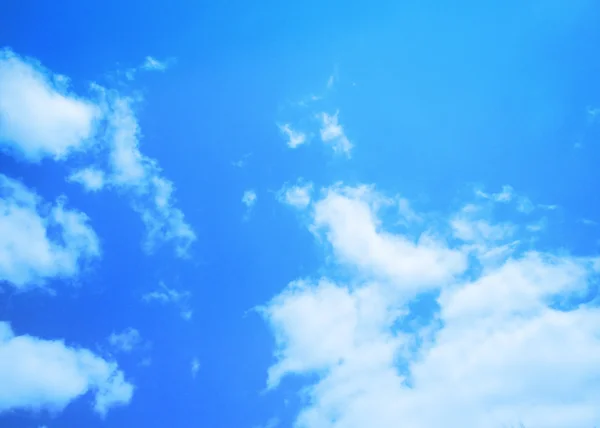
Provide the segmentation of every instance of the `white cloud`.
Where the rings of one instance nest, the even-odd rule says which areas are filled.
[[[0,174],[0,237],[0,280],[6,281],[20,289],[33,285],[40,285],[50,278],[71,278],[77,276],[84,262],[100,256],[100,246],[96,235],[89,225],[87,216],[80,212],[66,208],[64,201],[60,199],[52,205],[42,203],[41,199],[21,183]]]
[[[106,139],[109,145],[109,170],[103,176],[101,183],[130,192],[133,202],[133,207],[140,215],[147,231],[143,247],[150,254],[161,244],[168,242],[172,243],[178,256],[187,258],[190,247],[197,238],[181,210],[174,206],[175,201],[173,197],[174,186],[172,182],[163,177],[156,161],[142,154],[139,148],[140,128],[131,105],[133,100],[108,93],[108,99],[105,103],[105,114],[107,118],[107,132]],[[89,167],[85,176],[78,177],[80,182],[89,188],[91,175],[93,183],[97,170]]]
[[[326,190],[323,198],[315,203],[312,230],[323,233],[331,245],[335,254],[341,262],[351,266],[356,266],[379,277],[392,278],[406,290],[425,289],[429,286],[452,278],[454,274],[463,271],[466,265],[466,255],[461,251],[447,248],[445,242],[430,234],[425,233],[416,240],[400,235],[389,234],[380,229],[380,222],[376,215],[377,207],[388,202],[380,198],[372,188],[366,187],[353,188],[343,187],[335,187]]]
[[[150,253],[160,244],[167,242],[172,243],[178,256],[186,257],[190,246],[196,239],[195,233],[185,219],[182,211],[174,206],[173,184],[163,177],[157,161],[142,154],[139,148],[140,128],[132,107],[133,99],[119,96],[118,92],[106,90],[95,83],[91,85],[97,96],[97,101],[79,98],[68,92],[68,78],[51,73],[32,61],[26,61],[7,50],[0,50],[0,148],[18,152],[28,160],[35,161],[48,156],[60,160],[75,150],[84,151],[90,147],[91,141],[102,142],[102,146],[94,154],[107,154],[108,162],[96,158],[93,163],[109,164],[108,170],[90,166],[74,172],[67,180],[82,184],[86,190],[95,191],[108,187],[127,191],[132,197],[134,209],[140,213],[147,230],[144,248]],[[162,70],[167,64],[148,57],[145,64],[146,69]]]
[[[118,351],[127,353],[131,352],[142,345],[142,339],[140,334],[138,330],[134,328],[129,327],[124,330],[120,333],[113,333],[109,336],[108,341],[112,348]]]
[[[249,209],[253,207],[255,204],[257,200],[257,196],[255,191],[253,190],[249,190],[245,191],[242,197],[242,203],[248,207]]]
[[[200,361],[197,359],[199,358],[193,358],[191,364],[191,369],[192,377],[195,378],[200,369]]]
[[[72,401],[89,392],[94,393],[94,410],[103,416],[111,407],[129,404],[133,394],[133,385],[126,381],[123,373],[114,362],[105,361],[88,350],[69,347],[59,340],[45,340],[26,335],[16,336],[7,322],[0,322],[0,384],[4,386],[0,391],[0,413],[19,409],[60,411]]]
[[[320,136],[323,142],[332,144],[334,151],[343,153],[349,156],[352,148],[352,144],[346,136],[343,129],[342,125],[339,124],[338,117],[339,112],[336,112],[333,116],[324,112],[319,115],[321,122]]]
[[[174,60],[173,58],[162,61],[155,58],[151,56],[147,56],[142,64],[137,67],[133,67],[128,69],[123,72],[127,80],[135,80],[136,74],[140,71],[153,72],[151,71],[164,72],[173,64]]]
[[[100,190],[104,187],[105,183],[105,175],[103,171],[93,167],[88,167],[76,171],[68,177],[68,181],[75,182],[81,184],[87,192],[88,191],[95,192]]]
[[[0,146],[21,156],[28,161],[38,161],[46,156],[61,160],[75,150],[81,150],[90,144],[95,133],[96,123],[101,117],[101,110],[93,102],[79,98],[68,91],[68,80],[63,76],[53,74],[33,61],[23,59],[8,50],[0,50]]]
[[[157,290],[147,293],[142,296],[142,300],[146,302],[157,302],[163,304],[170,304],[178,307],[181,315],[185,320],[190,320],[192,316],[193,312],[189,307],[189,301],[192,295],[187,291],[178,291],[168,287],[165,283],[161,281]]]
[[[329,279],[295,281],[260,310],[276,336],[276,362],[268,372],[268,386],[274,389],[285,376],[310,373],[319,379],[303,390],[307,401],[296,422],[297,428],[362,428],[369,425],[377,428],[457,426],[490,428],[504,426],[589,427],[599,422],[600,374],[600,309],[592,305],[577,304],[599,278],[600,259],[523,250],[513,236],[520,228],[495,223],[473,207],[448,217],[447,224],[464,215],[469,226],[451,241],[432,238],[432,231],[413,240],[406,235],[386,233],[376,212],[380,197],[370,188],[346,188],[338,186],[324,192],[323,197],[314,204],[313,228],[327,239],[338,262],[348,266],[355,275],[348,286]],[[438,312],[428,320],[415,320],[419,313],[408,305],[428,290],[434,290],[430,307]],[[495,263],[479,269],[483,254],[473,247],[473,240],[497,255]],[[508,241],[513,247],[505,252]]]
[[[292,129],[290,124],[279,125],[280,131],[287,136],[288,141],[287,142],[288,147],[293,149],[305,143],[307,140],[306,134]]]
[[[297,184],[293,186],[285,186],[279,191],[278,195],[278,199],[282,202],[292,206],[299,209],[304,209],[310,204],[311,200],[311,195],[313,186],[312,183],[305,183],[299,180]]]
[[[150,71],[166,71],[170,64],[170,61],[161,61],[151,56],[147,56],[144,62],[141,67],[145,70]]]

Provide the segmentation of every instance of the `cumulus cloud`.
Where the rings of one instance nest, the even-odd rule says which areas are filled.
[[[168,304],[173,305],[179,308],[181,317],[187,320],[191,319],[193,313],[189,306],[189,302],[191,295],[189,291],[178,291],[168,287],[165,283],[161,281],[158,289],[145,294],[142,296],[142,300],[146,302],[156,302],[162,304]]]
[[[78,211],[66,208],[64,200],[60,199],[53,204],[44,204],[40,197],[19,182],[0,174],[0,242],[0,280],[6,281],[20,290],[33,285],[42,285],[50,278],[72,278],[78,275],[84,262],[100,257],[100,247],[98,239],[92,228],[86,215]]]
[[[92,167],[88,167],[76,171],[68,177],[68,181],[74,182],[78,183],[83,186],[86,191],[96,192],[102,189],[105,185],[105,175],[103,171],[99,169]]]
[[[321,122],[320,136],[322,141],[332,145],[334,151],[343,153],[349,156],[353,146],[345,134],[344,130],[338,119],[339,111],[332,115],[324,112],[319,115]]]
[[[306,142],[307,140],[306,134],[300,132],[293,129],[290,124],[284,124],[279,126],[280,131],[287,137],[287,146],[293,149],[298,147]]]
[[[120,333],[116,333],[114,332],[109,336],[108,341],[113,349],[120,352],[129,353],[136,349],[142,345],[142,339],[140,334],[138,330],[134,328],[129,327],[124,330]]]
[[[7,322],[0,322],[0,385],[0,413],[19,409],[60,411],[75,399],[89,392],[94,395],[94,410],[102,416],[112,407],[128,404],[132,397],[134,388],[132,384],[126,381],[123,373],[114,362],[106,361],[88,350],[70,347],[60,340],[46,340],[26,335],[16,336]]]
[[[600,396],[598,359],[600,355],[600,308],[585,302],[590,289],[599,278],[600,260],[596,257],[578,257],[539,251],[518,244],[528,229],[495,222],[477,205],[467,204],[458,213],[449,215],[439,233],[432,232],[438,225],[433,223],[418,236],[387,232],[378,211],[387,199],[368,187],[349,188],[338,186],[325,190],[313,206],[312,231],[325,239],[338,262],[355,274],[349,283],[328,279],[294,281],[260,310],[276,336],[275,364],[268,371],[268,387],[275,388],[285,376],[312,374],[318,379],[303,390],[308,401],[296,420],[296,427],[348,428],[409,426],[414,427],[459,426],[487,427],[510,426],[576,427],[593,426],[600,418],[597,401]],[[418,300],[427,303],[432,314],[426,317],[412,305]],[[486,262],[490,252],[495,254],[494,264]],[[495,197],[493,203],[506,203],[505,197]],[[463,222],[457,233],[456,218]]]
[[[9,50],[0,50],[0,147],[29,161],[35,162],[47,157],[63,159],[74,151],[83,149],[91,144],[96,130],[96,125],[102,115],[101,109],[93,102],[76,96],[68,91],[68,79],[44,69],[41,65],[31,60],[23,59]]]
[[[310,204],[311,200],[311,195],[313,186],[312,183],[305,183],[299,180],[297,184],[292,186],[284,186],[278,194],[278,199],[282,202],[297,208],[301,209],[305,208]]]

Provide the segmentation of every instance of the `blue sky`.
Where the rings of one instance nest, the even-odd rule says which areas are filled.
[[[0,426],[13,428],[118,427],[130,426],[296,428],[497,427],[590,427],[600,423],[599,397],[600,319],[597,290],[600,268],[600,203],[596,195],[600,156],[600,6],[589,0],[366,2],[152,2],[23,1],[4,4],[0,20]]]

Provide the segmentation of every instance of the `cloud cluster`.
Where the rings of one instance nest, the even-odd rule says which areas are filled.
[[[102,416],[112,407],[129,403],[132,397],[134,386],[125,380],[123,372],[119,370],[116,363],[107,361],[85,349],[72,348],[57,340],[46,340],[26,335],[16,336],[7,322],[0,322],[0,386],[0,412],[19,409],[60,411],[76,398],[90,392],[94,394],[94,410]]]
[[[598,359],[600,355],[600,309],[585,300],[599,277],[600,259],[537,251],[519,244],[529,231],[517,224],[495,223],[477,203],[467,203],[458,213],[447,215],[439,222],[430,222],[421,233],[394,233],[386,230],[381,211],[395,206],[406,212],[406,203],[380,195],[371,186],[348,187],[338,186],[322,190],[321,198],[310,204],[311,230],[327,243],[336,260],[351,276],[351,280],[321,278],[295,281],[260,310],[276,336],[275,363],[268,372],[268,387],[275,388],[286,376],[312,374],[319,379],[304,389],[307,401],[296,422],[298,428],[327,428],[472,426],[483,427],[516,426],[593,426],[600,418],[597,401],[600,396]],[[508,190],[493,196],[492,204],[508,202]],[[411,212],[420,222],[429,217]]]
[[[78,274],[83,264],[100,256],[100,247],[98,238],[89,224],[89,220],[86,215],[78,211],[66,208],[64,200],[60,199],[53,204],[44,203],[40,197],[20,182],[0,174],[0,249],[0,281],[6,281],[18,289],[44,284],[50,278],[73,278]]]
[[[92,164],[72,172],[68,180],[79,183],[88,191],[96,191],[106,188],[114,188],[129,195],[135,210],[139,212],[147,231],[144,247],[149,253],[164,242],[172,243],[178,256],[185,257],[196,236],[180,209],[176,207],[173,195],[174,187],[172,182],[166,179],[156,161],[142,154],[139,148],[140,128],[132,106],[134,100],[92,84],[93,96],[86,98],[70,93],[68,78],[51,72],[32,60],[22,58],[5,48],[0,53],[0,149],[28,162],[35,162],[47,157],[63,161],[76,152],[89,159]],[[166,65],[148,57],[145,64],[145,68],[164,69]]]
[[[180,209],[175,206],[173,183],[164,177],[157,161],[144,155],[139,149],[140,129],[133,107],[135,100],[92,83],[88,97],[79,96],[70,91],[68,78],[50,71],[34,60],[23,58],[4,48],[0,53],[0,151],[23,162],[34,163],[46,159],[67,162],[77,155],[78,163],[88,165],[72,171],[67,181],[81,184],[90,193],[110,188],[126,195],[147,229],[144,247],[149,253],[164,242],[172,243],[178,256],[185,257],[196,237]],[[89,261],[99,258],[101,254],[99,240],[84,213],[67,207],[67,198],[62,196],[53,202],[47,202],[21,182],[0,173],[0,284],[7,284],[21,291],[36,286],[44,286],[52,280],[76,278]],[[17,409],[60,411],[72,401],[88,392],[94,394],[94,410],[103,416],[113,406],[129,404],[134,389],[115,362],[107,361],[88,350],[67,346],[62,340],[46,340],[26,335],[16,336],[7,322],[0,323],[0,413]],[[136,329],[128,329],[120,333],[114,333],[108,338],[112,350],[129,352],[143,344]],[[179,304],[186,320],[192,316],[187,304],[187,297],[165,288],[162,293],[151,294],[148,299],[164,297]],[[143,65],[135,70],[164,71],[170,63],[147,57]]]

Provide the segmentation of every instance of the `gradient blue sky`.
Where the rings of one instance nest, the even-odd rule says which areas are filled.
[[[361,428],[424,427],[589,427],[600,423],[600,314],[595,293],[600,263],[600,199],[596,196],[600,175],[600,5],[590,0],[342,2],[207,2],[7,0],[0,13],[0,424],[12,428],[118,427]]]

